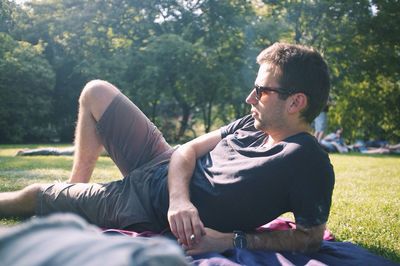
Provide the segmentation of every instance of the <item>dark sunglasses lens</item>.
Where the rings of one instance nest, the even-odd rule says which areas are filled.
[[[261,89],[259,87],[255,87],[256,94],[256,98],[259,99],[260,99],[261,95]]]

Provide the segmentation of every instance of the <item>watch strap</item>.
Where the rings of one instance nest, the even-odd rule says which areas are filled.
[[[244,232],[237,230],[236,229],[233,233],[233,246],[236,248],[247,248],[247,241],[246,234]]]

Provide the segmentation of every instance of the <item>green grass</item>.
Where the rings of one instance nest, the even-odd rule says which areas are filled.
[[[339,241],[350,241],[357,244],[394,261],[400,262],[400,156],[386,156],[378,155],[372,156],[353,154],[347,155],[332,155],[331,160],[335,168],[336,176],[336,183],[333,195],[333,201],[328,226]]]
[[[331,160],[336,172],[336,183],[333,195],[333,200],[328,228],[339,241],[349,241],[357,244],[375,253],[383,256],[393,261],[400,263],[400,156],[345,154],[347,155],[332,154]],[[15,153],[23,146],[0,145],[0,191],[9,191],[21,188],[29,184],[37,182],[54,182],[67,180],[72,164],[72,157],[63,156],[59,157],[49,156],[21,157],[14,157]],[[109,158],[101,157],[98,162],[92,178],[92,182],[102,182],[120,178],[120,173]],[[19,221],[11,219],[0,219],[0,225],[10,225]],[[39,145],[28,146],[34,148]]]

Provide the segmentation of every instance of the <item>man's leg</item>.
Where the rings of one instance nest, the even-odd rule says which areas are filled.
[[[69,182],[74,183],[85,183],[89,182],[97,160],[103,149],[103,146],[96,132],[96,124],[99,120],[104,112],[113,100],[115,96],[119,94],[119,90],[114,86],[107,82],[99,80],[90,81],[84,88],[79,99],[79,109],[78,120],[75,135],[75,148],[74,161]]]
[[[322,142],[321,141],[323,137],[324,132],[322,131],[316,131],[314,135],[315,137],[318,141],[318,142]]]
[[[75,140],[75,151],[73,168],[69,181],[73,183],[84,182],[89,181],[98,157],[102,151],[103,147],[96,132],[96,124],[115,96],[119,94],[119,90],[111,84],[107,82],[99,80],[90,81],[84,88],[79,99],[79,112]],[[19,216],[31,216],[35,214],[37,198],[38,193],[47,185],[39,184],[34,184],[28,186],[20,191],[0,193],[0,217]]]
[[[155,126],[130,100],[120,93],[118,89],[109,83],[104,81],[97,80],[88,83],[83,90],[80,99],[80,108],[76,136],[76,143],[73,170],[70,180],[72,182],[88,182],[98,157],[101,152],[103,145],[124,176],[136,168],[146,164],[159,162],[170,157],[173,151],[172,147],[166,142],[161,133]],[[71,211],[86,217],[90,221],[97,224],[118,224],[118,221],[105,221],[104,213],[110,209],[108,205],[115,207],[112,199],[103,195],[104,190],[100,187],[99,189],[93,189],[96,184],[75,184],[72,188],[72,184],[61,184],[50,186],[36,185],[18,192],[0,194],[0,216],[11,215],[30,215],[35,214],[42,215],[58,211]],[[144,217],[138,217],[133,220],[141,222]],[[40,202],[40,206],[36,206],[36,202]],[[41,194],[40,200],[36,199]]]
[[[28,217],[34,215],[35,213],[37,199],[37,195],[45,185],[33,184],[28,186],[21,190],[12,192],[6,192],[0,193],[0,217],[9,217],[13,216],[20,217]]]

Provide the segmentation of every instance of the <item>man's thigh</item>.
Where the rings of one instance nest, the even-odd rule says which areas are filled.
[[[97,125],[97,131],[105,148],[124,176],[125,176],[133,170],[145,164],[158,162],[167,158],[172,154],[173,149],[166,141],[155,125],[146,117],[142,111],[125,96],[119,93],[114,99],[102,116]]]

